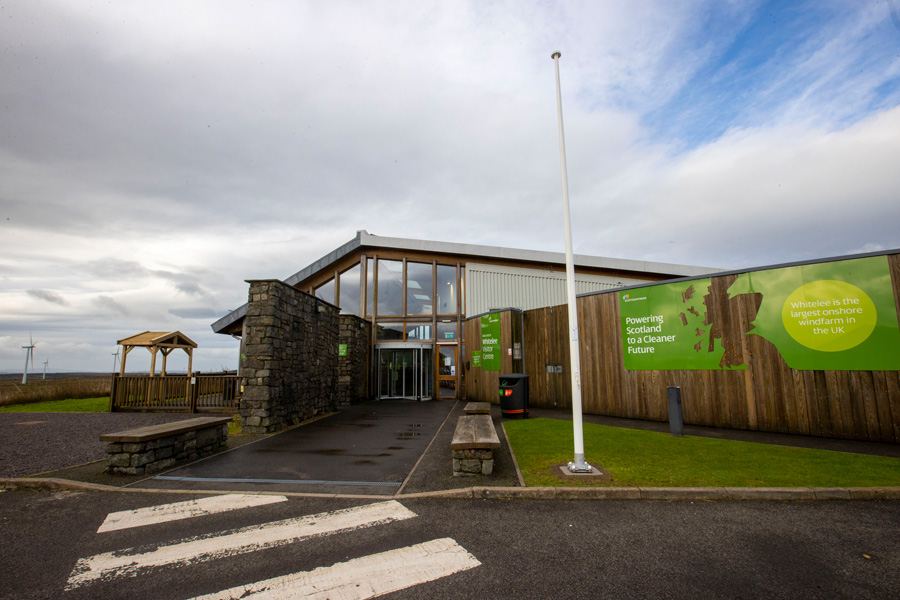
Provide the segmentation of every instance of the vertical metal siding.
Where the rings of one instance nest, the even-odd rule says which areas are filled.
[[[467,263],[466,268],[466,311],[468,315],[476,315],[497,308],[517,308],[525,310],[563,304],[566,302],[566,286],[565,273],[541,270],[506,267],[473,263]],[[632,285],[647,281],[639,279],[576,274],[576,293],[579,294]]]

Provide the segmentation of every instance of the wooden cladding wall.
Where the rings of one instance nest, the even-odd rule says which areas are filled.
[[[772,343],[762,337],[748,334],[762,298],[758,295],[745,294],[728,301],[726,292],[736,275],[713,277],[707,307],[718,317],[715,322],[731,329],[732,346],[725,350],[748,364],[748,370],[625,371],[618,299],[616,291],[578,298],[583,412],[593,414],[659,421],[668,420],[666,386],[681,386],[685,423],[708,426],[900,443],[900,371],[802,371],[789,368]],[[569,408],[571,393],[568,338],[568,311],[566,305],[525,311],[524,316],[525,373],[529,375],[530,403],[534,407]],[[479,381],[468,389],[470,398],[496,402],[497,374],[473,369],[467,372],[467,381]],[[900,314],[900,255],[888,255],[896,308]],[[481,347],[478,318],[466,322],[467,341],[474,351]]]

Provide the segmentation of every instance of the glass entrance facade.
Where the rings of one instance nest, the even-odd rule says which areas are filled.
[[[384,344],[376,347],[378,371],[378,399],[395,399],[430,400],[433,396],[433,350],[431,346],[421,346]]]
[[[347,262],[335,270],[312,281],[309,290],[321,299],[339,306],[342,312],[355,314],[373,323],[374,362],[371,372],[371,389],[378,398],[433,397],[438,386],[437,397],[454,399],[460,391],[460,371],[457,366],[465,316],[465,268],[461,263],[449,264],[440,260],[416,260],[396,254],[384,256],[361,254],[352,262]]]

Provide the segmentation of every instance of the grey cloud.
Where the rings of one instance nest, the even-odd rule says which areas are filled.
[[[151,272],[138,262],[108,257],[102,259],[91,261],[84,266],[88,272],[96,277],[113,280],[145,277]]]
[[[169,309],[169,313],[177,317],[187,319],[215,319],[222,315],[223,311],[212,308],[204,307],[200,307],[196,308]]]
[[[130,315],[129,309],[111,297],[102,295],[97,297],[93,300],[93,305],[105,312],[111,312],[120,315],[126,316]]]
[[[201,296],[206,294],[205,290],[201,286],[196,283],[192,281],[182,281],[175,285],[176,289],[184,293],[192,295]]]
[[[26,291],[27,294],[35,298],[59,305],[64,306],[68,305],[69,303],[65,298],[56,292],[49,290],[32,289]]]

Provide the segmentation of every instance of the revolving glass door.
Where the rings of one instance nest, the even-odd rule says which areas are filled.
[[[433,396],[433,350],[431,346],[395,345],[385,344],[377,347],[378,383],[378,399],[397,399],[430,400]]]

